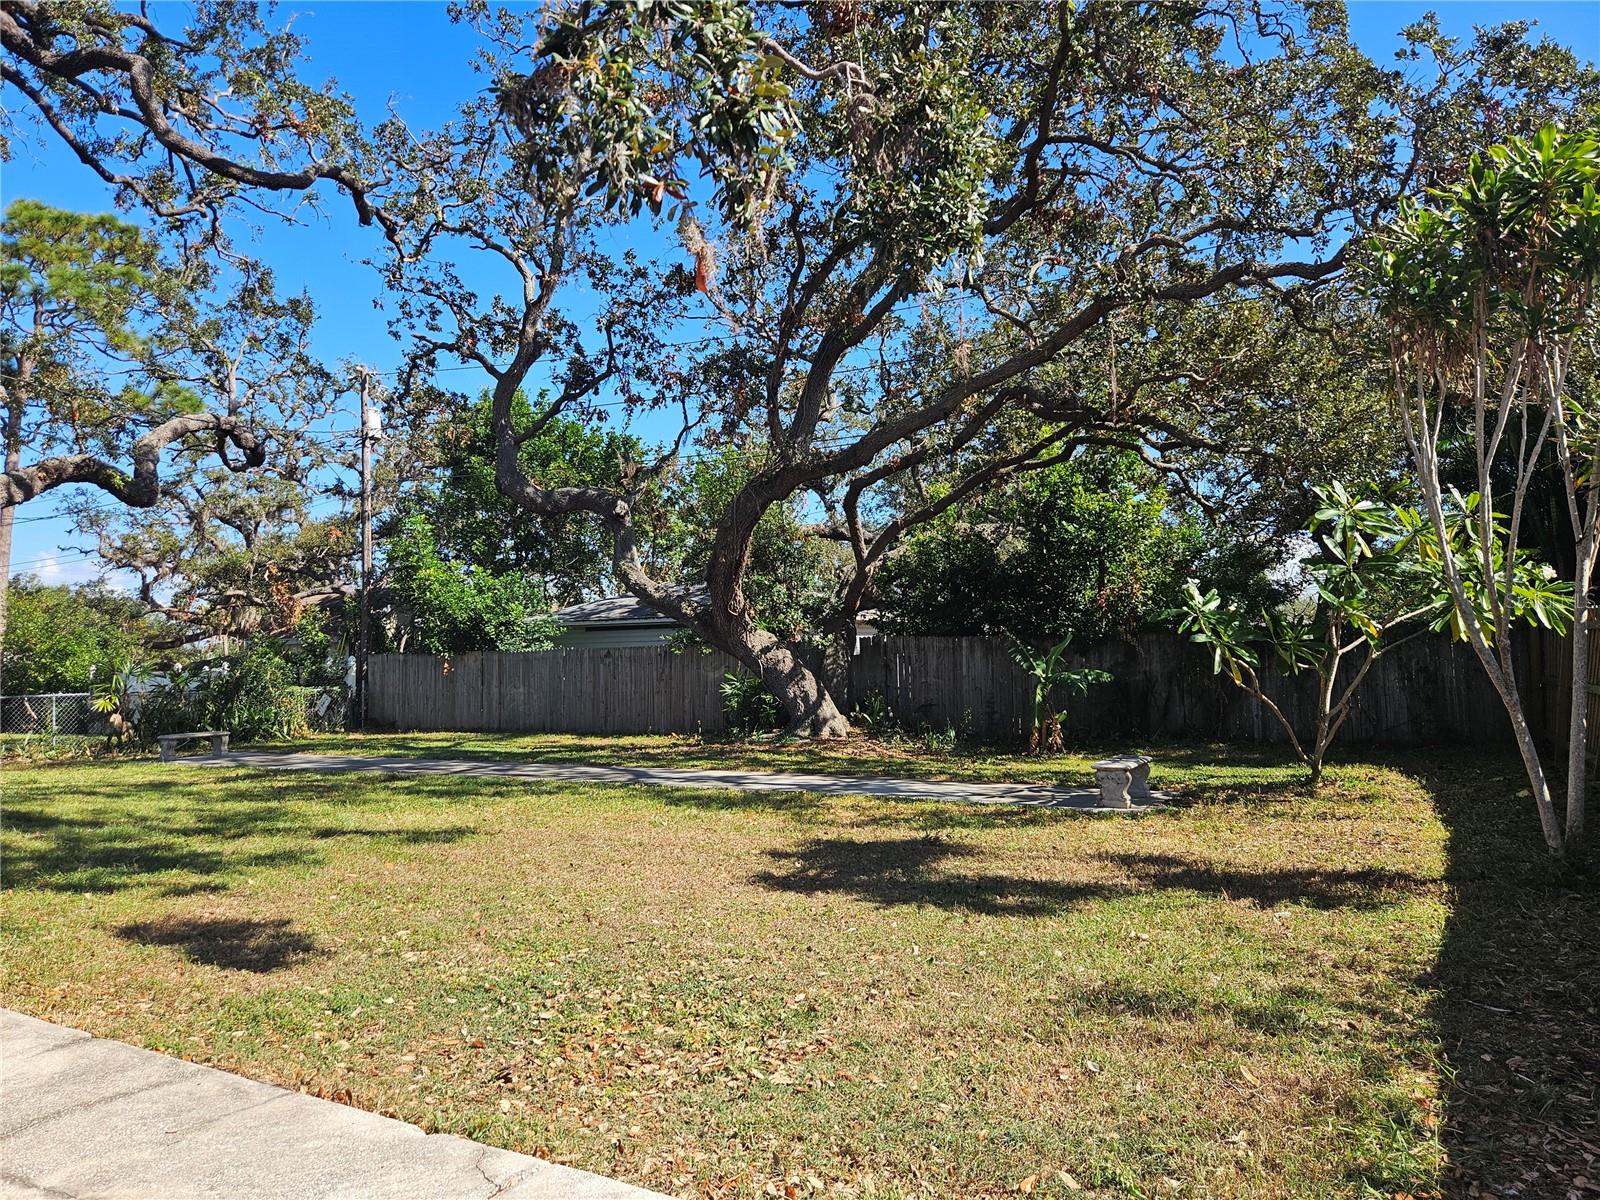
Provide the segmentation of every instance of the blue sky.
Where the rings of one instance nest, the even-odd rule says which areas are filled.
[[[470,67],[475,37],[449,21],[444,4],[425,0],[324,0],[319,3],[284,3],[281,13],[296,13],[295,28],[307,38],[313,77],[332,77],[353,96],[364,119],[372,120],[390,104],[417,128],[433,127],[448,117],[458,100],[483,88],[487,81]],[[323,213],[302,210],[300,225],[262,222],[257,233],[242,237],[276,270],[282,291],[310,290],[320,313],[315,346],[328,361],[355,359],[389,371],[400,361],[400,346],[388,334],[383,313],[374,307],[376,276],[361,260],[376,249],[378,235],[355,224],[348,203],[330,192],[323,198]],[[1381,63],[1390,60],[1398,43],[1397,31],[1432,10],[1437,12],[1447,33],[1469,37],[1473,26],[1523,18],[1591,60],[1600,59],[1600,0],[1428,3],[1359,1],[1351,5],[1351,27],[1356,42]],[[54,141],[19,136],[0,185],[0,201],[25,196],[77,210],[110,210],[111,192]],[[19,511],[12,569],[58,582],[94,578],[98,566],[63,520],[52,518],[53,502],[47,497]],[[354,429],[354,395],[346,398],[351,411],[335,423],[335,428]],[[453,382],[466,387],[471,377],[462,373]]]

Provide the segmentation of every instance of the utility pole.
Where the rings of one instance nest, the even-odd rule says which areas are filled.
[[[359,609],[357,641],[355,651],[355,675],[352,711],[352,724],[356,730],[365,730],[367,711],[367,680],[371,616],[370,583],[373,567],[371,508],[372,474],[372,445],[377,435],[378,426],[377,415],[371,407],[369,391],[370,377],[366,367],[358,367],[360,378],[360,485],[359,514],[361,545],[361,564],[358,599]]]

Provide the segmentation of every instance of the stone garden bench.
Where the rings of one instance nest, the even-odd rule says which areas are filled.
[[[1148,781],[1151,761],[1147,756],[1127,755],[1099,761],[1093,764],[1103,806],[1111,808],[1130,808],[1133,800],[1149,802],[1151,797]]]
[[[192,731],[158,736],[161,762],[171,761],[175,758],[178,745],[191,740],[209,739],[211,752],[215,754],[223,754],[228,752],[230,735],[229,731]]]

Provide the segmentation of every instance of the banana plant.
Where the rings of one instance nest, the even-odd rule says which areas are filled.
[[[1033,681],[1030,714],[1029,753],[1061,753],[1065,749],[1062,728],[1066,710],[1054,711],[1050,700],[1056,689],[1063,688],[1073,695],[1084,695],[1092,684],[1109,682],[1114,678],[1108,671],[1092,668],[1072,668],[1064,665],[1063,658],[1072,640],[1070,635],[1046,650],[1038,650],[1006,631],[1013,660]]]

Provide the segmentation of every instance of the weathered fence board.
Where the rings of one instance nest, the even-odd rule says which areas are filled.
[[[405,729],[628,733],[651,732],[721,732],[726,728],[717,687],[735,662],[721,653],[676,653],[663,646],[613,649],[560,649],[537,653],[462,654],[449,659],[418,655],[377,655],[370,662],[369,719],[374,726]],[[1109,670],[1115,680],[1067,701],[1068,736],[1082,740],[1161,737],[1282,741],[1276,722],[1252,698],[1212,672],[1208,653],[1176,634],[1152,630],[1127,641],[1101,643],[1073,656],[1073,664]],[[1018,740],[1026,725],[1031,682],[1012,662],[1004,641],[986,638],[889,637],[865,641],[852,666],[849,699],[854,707],[880,692],[888,709],[905,728],[953,729],[979,739]],[[1409,745],[1510,741],[1504,710],[1469,649],[1429,635],[1398,645],[1379,659],[1360,691],[1339,741],[1350,744]],[[1546,703],[1554,668],[1546,639],[1530,637],[1519,653],[1530,717],[1551,738],[1564,719],[1565,705]],[[1315,677],[1280,678],[1264,671],[1268,692],[1303,730],[1311,725],[1315,702]]]
[[[721,653],[675,653],[661,646],[618,649],[559,649],[535,653],[473,653],[444,658],[422,655],[377,654],[370,660],[368,716],[372,726],[420,730],[632,733],[641,732],[721,732],[725,727],[718,686],[735,662]]]
[[[1269,712],[1225,678],[1213,675],[1209,653],[1178,635],[1155,631],[1121,642],[1100,643],[1071,656],[1071,665],[1097,667],[1112,673],[1114,680],[1065,701],[1068,736],[1093,740],[1121,736],[1174,737],[1280,741],[1283,734]],[[865,642],[852,671],[852,705],[860,705],[876,690],[904,726],[950,728],[978,737],[1002,740],[1021,737],[1027,722],[1031,682],[1011,661],[1006,644],[997,638],[886,638]],[[1400,644],[1379,658],[1362,686],[1339,738],[1354,744],[1418,745],[1444,742],[1509,741],[1506,714],[1470,650],[1429,636]],[[1309,673],[1287,680],[1268,669],[1262,673],[1266,691],[1300,729],[1309,729],[1315,714],[1315,678]],[[1525,651],[1520,657],[1527,666],[1524,694],[1535,699],[1542,683],[1539,668]]]

